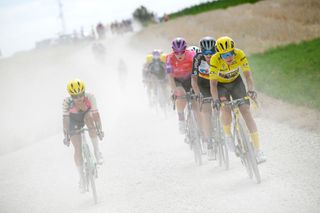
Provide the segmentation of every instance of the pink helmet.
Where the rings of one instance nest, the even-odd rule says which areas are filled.
[[[186,39],[180,38],[182,37],[179,37],[175,38],[172,42],[172,48],[174,52],[180,52],[186,50],[187,46],[187,44],[185,40]]]

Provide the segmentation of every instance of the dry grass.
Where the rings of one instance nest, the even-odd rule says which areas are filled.
[[[170,51],[170,42],[174,37],[181,36],[185,37],[190,45],[192,44],[197,45],[200,38],[207,35],[217,38],[226,34],[234,39],[237,47],[243,49],[247,54],[263,52],[270,48],[291,43],[297,43],[303,40],[309,40],[320,37],[320,0],[266,0],[253,4],[246,4],[224,10],[217,10],[200,14],[199,15],[182,17],[165,23],[151,26],[143,30],[134,37],[133,42],[145,51],[149,51],[154,48],[161,48],[166,51]],[[280,122],[285,122],[297,128],[303,128],[315,131],[320,131],[320,127],[319,123],[320,115],[318,111],[302,107],[298,107],[287,104],[279,100],[260,94],[260,98],[263,107],[262,111],[264,116],[274,119]]]
[[[157,25],[150,26],[139,33],[136,37],[139,41],[143,40],[145,45],[149,44],[169,50],[171,44],[167,42],[177,36],[184,36],[189,42],[189,44],[198,44],[199,39],[207,34],[216,37],[228,35],[234,39],[238,47],[243,49],[249,53],[253,53],[262,52],[271,47],[320,37],[320,2],[317,0],[307,0],[303,1],[297,0],[266,0],[255,4],[246,4],[224,10],[219,10],[208,12],[193,16],[188,16]]]

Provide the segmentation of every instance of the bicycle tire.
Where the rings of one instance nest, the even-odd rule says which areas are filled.
[[[224,134],[222,128],[221,129],[221,124],[218,118],[217,122],[218,136],[219,139],[218,142],[220,153],[219,153],[221,157],[220,156],[221,160],[220,166],[222,166],[222,162],[223,163],[226,170],[230,169],[229,168],[229,156],[228,151],[223,135]]]
[[[253,149],[252,143],[250,142],[249,137],[245,130],[244,129],[243,125],[243,121],[240,121],[240,131],[244,140],[244,144],[246,151],[246,155],[248,160],[248,164],[249,164],[255,177],[256,181],[258,184],[261,183],[261,177],[257,162],[255,156]]]
[[[189,124],[191,140],[191,145],[194,155],[195,163],[199,166],[203,165],[202,164],[202,151],[200,141],[200,136],[199,129],[198,129],[194,115],[192,112],[189,112],[188,118],[189,120]]]
[[[98,200],[97,195],[95,182],[95,178],[93,172],[90,172],[89,176],[89,180],[93,196],[94,203],[97,204]]]
[[[246,149],[244,147],[243,137],[241,135],[241,130],[238,130],[235,126],[234,129],[235,136],[238,141],[238,146],[240,153],[239,153],[241,161],[241,162],[245,168],[250,179],[254,178],[253,177],[253,173],[250,163],[249,165],[249,160],[247,155],[246,153]]]

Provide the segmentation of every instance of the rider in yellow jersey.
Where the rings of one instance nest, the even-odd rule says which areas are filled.
[[[234,41],[229,37],[225,36],[219,38],[216,42],[216,47],[217,53],[210,58],[210,87],[212,96],[214,100],[220,100],[221,102],[230,100],[230,96],[234,99],[244,98],[248,94],[252,99],[256,99],[256,92],[254,91],[254,87],[250,69],[247,58],[243,51],[234,47]],[[267,160],[260,148],[260,142],[257,127],[250,111],[249,101],[239,107],[241,113],[249,130],[251,139],[254,147],[258,164]],[[234,151],[235,148],[231,136],[231,112],[229,107],[221,107],[222,115],[222,120],[226,137],[226,142],[230,150]],[[240,69],[242,70],[247,86],[248,92],[246,92],[246,88],[240,75]]]

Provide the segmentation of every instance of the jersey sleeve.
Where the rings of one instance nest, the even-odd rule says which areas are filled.
[[[250,70],[251,70],[249,65],[248,60],[245,54],[242,50],[239,50],[238,55],[239,53],[240,61],[240,66],[243,72],[250,72]]]
[[[192,68],[192,74],[193,76],[197,76],[198,75],[198,71],[201,61],[201,53],[200,55],[199,53],[195,55],[193,59]]]
[[[209,79],[212,80],[218,80],[219,70],[219,65],[220,67],[219,62],[220,64],[219,60],[219,56],[217,55],[213,55],[215,56],[212,56],[210,60],[210,64]]]

